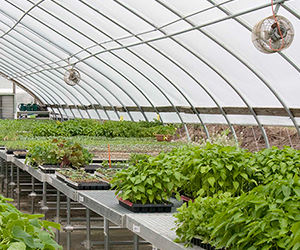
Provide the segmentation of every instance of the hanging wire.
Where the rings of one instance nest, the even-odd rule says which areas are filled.
[[[275,49],[273,48],[271,42],[272,44],[272,40],[270,37],[269,44],[270,48],[274,51],[277,52],[282,50],[284,46],[284,40],[280,27],[279,23],[276,18],[276,14],[274,10],[274,5],[273,0],[271,0],[271,5],[272,9],[273,17],[276,23],[281,39],[282,43],[280,48],[279,49]]]
[[[286,130],[289,140],[291,148],[292,146],[293,148],[293,145],[289,132],[288,128],[286,128]]]
[[[254,138],[256,145],[257,151],[259,151],[258,141],[257,140],[254,129],[253,130],[253,126],[251,126],[254,137]]]

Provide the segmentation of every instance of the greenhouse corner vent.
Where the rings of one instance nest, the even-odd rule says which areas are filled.
[[[292,25],[289,20],[282,16],[274,16],[274,15],[264,19],[255,25],[252,31],[252,41],[256,48],[260,51],[264,53],[272,53],[280,51],[289,47],[293,41],[294,35],[294,30]]]
[[[64,80],[68,85],[73,86],[79,83],[81,79],[81,77],[79,71],[75,69],[71,68],[72,69],[67,70],[64,75]]]

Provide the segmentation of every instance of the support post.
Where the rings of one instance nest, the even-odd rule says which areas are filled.
[[[55,223],[61,224],[60,223],[60,191],[57,190],[57,197],[56,212]],[[55,241],[59,244],[60,240],[60,230],[56,229]]]
[[[30,194],[29,195],[30,199],[31,197],[31,214],[34,214],[35,206],[35,198],[37,195],[35,192],[35,178],[33,177],[31,178],[32,182],[32,190]]]
[[[5,190],[6,188],[5,192],[5,196],[8,197],[8,164],[6,160],[5,163],[5,181],[4,179],[5,185]]]
[[[1,164],[0,168],[1,166],[0,181],[0,185],[1,193],[3,193],[4,181],[5,176],[4,173],[4,160],[1,158],[0,162]]]
[[[136,234],[134,234],[134,240],[133,238],[134,244],[134,250],[139,250],[139,236]]]
[[[14,178],[14,165],[13,163],[9,163],[10,167],[10,183],[8,185],[10,186],[11,198],[14,199],[14,188],[16,184],[15,185]]]
[[[44,219],[46,220],[46,215],[49,209],[49,207],[47,207],[47,182],[43,182],[43,192],[42,196],[41,209],[44,215]]]
[[[71,232],[73,231],[73,227],[71,225],[71,214],[70,203],[70,199],[71,198],[67,197],[67,224],[65,228],[63,229],[66,231],[67,235],[67,250],[71,250]]]
[[[104,218],[104,250],[109,250],[109,220],[106,218]]]
[[[15,190],[17,197],[17,207],[20,211],[20,195],[21,191],[20,186],[20,170],[18,166],[17,167],[17,188]]]
[[[90,209],[88,208],[86,208],[86,241],[84,243],[85,248],[88,250],[90,250],[92,248],[91,237],[91,232],[90,215]]]

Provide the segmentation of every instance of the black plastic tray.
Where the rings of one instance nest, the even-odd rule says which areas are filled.
[[[5,152],[6,150],[6,154],[13,154],[14,150],[15,151],[27,152],[27,150],[25,149],[12,149],[8,148],[8,150],[6,147]]]
[[[92,174],[96,171],[96,169],[103,167],[99,164],[91,164],[89,165],[84,165],[84,168],[85,172],[89,173],[93,173]]]
[[[173,203],[161,204],[134,204],[131,202],[126,200],[124,201],[123,199],[119,199],[119,204],[124,207],[135,213],[156,213],[171,212],[172,206],[173,208]]]
[[[64,180],[67,185],[77,190],[109,190],[111,186],[110,185],[110,184],[103,182],[92,183],[84,182],[79,183],[75,182],[72,181],[66,178]]]
[[[56,171],[64,169],[69,169],[69,167],[62,167],[61,169],[60,165],[39,165],[38,168],[43,172],[49,174],[54,174],[55,172]]]
[[[14,153],[13,153],[15,157],[21,159],[25,159],[27,154],[27,152],[24,153],[26,154],[19,153],[15,153],[19,151],[14,151]],[[23,152],[25,151],[21,151],[19,152]]]
[[[197,246],[199,246],[204,249],[209,250],[225,250],[225,248],[219,249],[217,249],[209,244],[205,243],[202,243],[202,240],[195,238],[194,237],[191,241],[191,243],[192,243]]]

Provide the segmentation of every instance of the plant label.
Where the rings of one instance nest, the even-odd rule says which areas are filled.
[[[136,225],[133,225],[133,232],[136,233],[140,233],[140,226]]]
[[[78,196],[78,201],[82,203],[83,201],[84,203],[84,197],[80,196]]]

